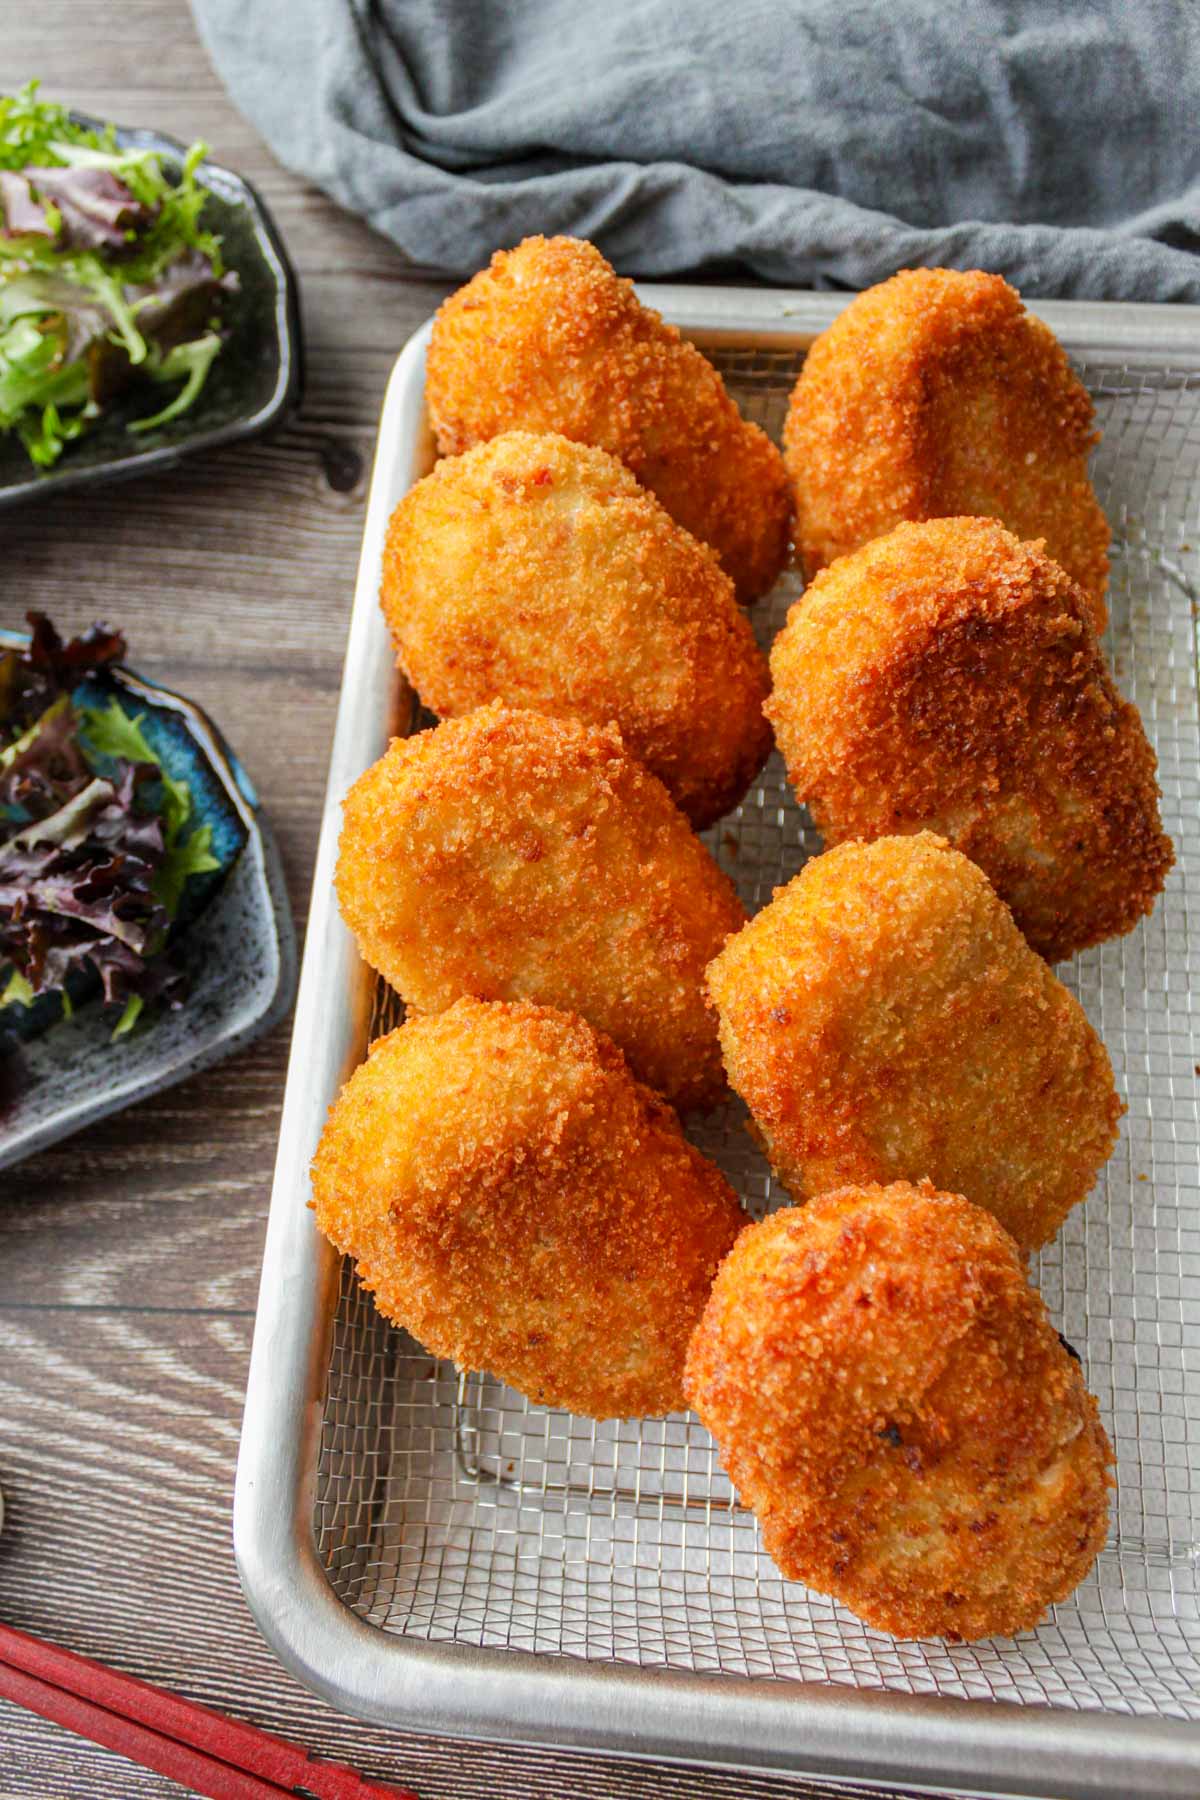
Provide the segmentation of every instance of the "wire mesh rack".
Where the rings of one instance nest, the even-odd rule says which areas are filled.
[[[1128,937],[1091,950],[1060,970],[1107,1044],[1128,1110],[1118,1148],[1094,1192],[1032,1268],[1056,1324],[1078,1350],[1117,1454],[1111,1539],[1090,1576],[1036,1633],[973,1645],[893,1641],[826,1599],[779,1577],[694,1417],[599,1423],[536,1406],[488,1376],[462,1376],[384,1322],[344,1267],[331,1341],[313,1522],[319,1556],[336,1594],[356,1615],[392,1634],[660,1668],[756,1675],[1181,1719],[1200,1718],[1200,1401],[1200,982],[1200,714],[1196,677],[1200,544],[1200,377],[1155,365],[1099,360],[1081,366],[1104,433],[1092,473],[1115,534],[1108,647],[1120,688],[1137,703],[1158,754],[1164,818],[1178,859],[1153,916]],[[820,847],[774,756],[750,795],[705,837],[752,913]],[[726,347],[710,353],[745,412],[777,438],[801,351]],[[755,1217],[786,1201],[732,1102],[689,1134],[720,1165]],[[799,585],[790,576],[754,612],[764,647],[779,627]],[[385,988],[376,993],[370,1037],[398,1022],[399,1004]]]

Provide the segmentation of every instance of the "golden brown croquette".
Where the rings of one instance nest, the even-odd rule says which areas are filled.
[[[536,1005],[461,1001],[433,1018],[413,1018],[376,1043],[332,1107],[312,1169],[317,1222],[340,1250],[353,1257],[381,1312],[464,1370],[488,1370],[539,1402],[599,1417],[662,1413],[679,1407],[686,1341],[745,1214],[718,1170],[685,1140],[671,1108],[632,1077],[617,1047],[575,1016]]]
[[[787,561],[791,506],[787,474],[780,453],[760,428],[743,419],[713,365],[657,313],[646,307],[592,244],[572,238],[534,236],[503,252],[439,308],[427,356],[426,397],[441,452],[455,455],[512,428],[557,432],[617,455],[681,526],[715,549],[742,602],[752,600],[770,589]]]
[[[428,706],[443,718],[462,715],[492,700],[619,726],[626,748],[657,776],[698,828],[711,823],[740,800],[768,755],[772,738],[762,711],[770,686],[766,662],[715,554],[688,534],[612,455],[557,435],[512,431],[440,464],[397,506],[388,531],[381,598],[401,666]]]
[[[985,870],[1031,944],[1052,962],[1133,928],[1152,908],[1174,858],[1160,825],[1155,757],[1135,706],[1119,697],[1080,590],[1038,544],[1023,544],[992,519],[963,518],[904,525],[825,569],[792,611],[771,652],[773,691],[768,710],[797,795],[806,802],[827,843],[928,828],[944,835]]]
[[[992,1216],[960,1197],[901,1183],[844,1188],[745,1228],[723,1264],[688,1352],[684,1387],[689,1402],[713,1435],[738,1493],[759,1517],[764,1544],[784,1575],[837,1598],[870,1625],[901,1637],[981,1638],[1031,1629],[1086,1576],[1106,1539],[1111,1451],[1092,1395],[1026,1279],[1016,1247]]]
[[[808,576],[902,522],[958,515],[993,515],[1022,538],[1044,538],[1049,551],[1091,598],[1097,630],[1104,629],[1110,529],[1086,475],[1087,454],[1097,440],[1092,403],[1049,327],[1026,312],[1016,291],[998,275],[942,269],[909,269],[859,295],[812,346],[792,396],[783,438],[795,498],[797,545]]]
[[[991,1211],[1027,1252],[1051,1240],[1071,1207],[1083,1200],[1115,1144],[1121,1111],[1106,1050],[1076,1000],[1025,942],[981,870],[940,838],[926,833],[844,845],[811,861],[725,948],[707,970],[729,1080],[749,1108],[773,1166],[797,1201],[851,1183],[929,1179]]]
[[[746,917],[734,890],[655,777],[625,753],[618,731],[496,705],[399,741],[353,786],[346,800],[337,883],[342,910],[366,958],[416,1010],[438,1013],[458,998],[529,999],[575,1011],[616,1040],[637,1075],[678,1106],[710,1106],[724,1090],[715,1020],[703,994],[704,966]]]

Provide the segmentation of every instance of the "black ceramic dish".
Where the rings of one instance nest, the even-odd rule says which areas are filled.
[[[223,166],[206,161],[197,170],[198,181],[210,191],[203,222],[222,237],[225,264],[238,272],[240,287],[226,309],[230,337],[214,362],[203,390],[193,407],[155,432],[131,434],[124,427],[145,408],[136,398],[115,402],[85,435],[68,445],[59,461],[47,472],[35,471],[16,433],[0,434],[0,506],[13,505],[83,487],[169,468],[187,456],[264,432],[300,403],[303,376],[301,328],[295,276],[266,206],[249,183]],[[179,169],[186,149],[177,140],[149,130],[116,128],[120,147],[157,151],[168,169]],[[76,114],[80,124],[100,128],[104,122]]]

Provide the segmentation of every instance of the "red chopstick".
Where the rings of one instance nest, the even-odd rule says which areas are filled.
[[[322,1800],[418,1800],[412,1790],[368,1781],[346,1765],[315,1759],[302,1749],[254,1727],[0,1623],[0,1696],[171,1778],[211,1800],[293,1800],[297,1786]]]

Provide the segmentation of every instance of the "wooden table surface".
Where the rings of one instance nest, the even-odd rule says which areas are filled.
[[[238,1434],[290,1028],[287,1023],[248,1051],[0,1176],[0,1479],[8,1509],[0,1547],[0,1618],[415,1788],[425,1800],[476,1795],[737,1798],[845,1791],[806,1783],[442,1741],[379,1729],[339,1716],[286,1675],[258,1636],[240,1596],[232,1555],[230,1514]],[[47,93],[95,114],[208,141],[214,157],[252,178],[271,206],[301,277],[309,382],[301,415],[270,442],[228,449],[176,473],[1,516],[0,624],[19,624],[33,604],[70,629],[104,616],[126,629],[135,666],[194,697],[215,716],[247,764],[280,840],[298,928],[304,920],[377,416],[391,360],[447,290],[275,161],[226,97],[195,34],[185,0],[9,0],[0,50],[0,89],[41,74]],[[11,1707],[0,1705],[0,1796],[168,1796],[177,1787]]]

